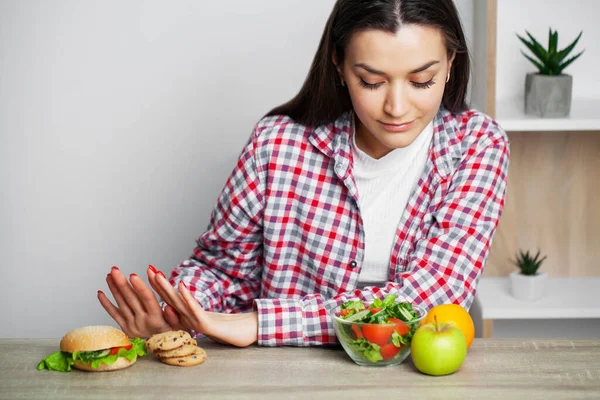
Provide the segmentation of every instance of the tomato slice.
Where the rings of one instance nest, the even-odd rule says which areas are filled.
[[[393,333],[395,329],[394,325],[368,324],[364,324],[362,328],[362,332],[367,340],[380,346],[386,345],[390,340]]]
[[[378,312],[382,310],[382,308],[372,307],[374,308],[369,308],[372,313],[372,314],[376,314]]]
[[[111,348],[109,355],[114,355],[118,353],[119,349],[123,348],[124,349],[128,351],[129,350],[132,348],[132,344],[129,344],[131,345],[121,347],[117,347]]]
[[[390,343],[381,347],[381,354],[384,360],[388,360],[393,358],[399,352],[401,348],[397,347],[392,343]]]
[[[340,316],[346,316],[353,310],[351,309],[342,309],[340,313]]]
[[[354,334],[354,339],[359,339],[364,338],[364,336],[359,325],[352,325],[352,330]]]
[[[389,320],[388,318],[388,323],[392,323],[396,325],[395,329],[394,330],[401,336],[406,334],[410,332],[410,329],[407,324],[403,321],[397,318],[390,318]]]

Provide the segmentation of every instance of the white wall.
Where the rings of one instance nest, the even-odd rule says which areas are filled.
[[[229,0],[225,2],[185,0],[109,0],[93,2],[74,0],[0,0],[0,253],[2,288],[0,292],[0,337],[58,337],[78,325],[112,323],[96,300],[97,289],[107,290],[104,280],[112,265],[118,265],[124,272],[142,274],[150,263],[167,272],[192,253],[195,238],[205,229],[213,204],[255,122],[272,107],[291,98],[303,82],[334,0]],[[461,12],[470,13],[472,0],[458,1]],[[470,17],[466,23],[467,32],[472,31]]]
[[[596,0],[498,0],[496,92],[497,101],[524,98],[524,82],[526,73],[538,71],[534,65],[521,54],[521,50],[530,55],[530,51],[519,41],[516,34],[526,37],[526,30],[530,32],[543,46],[547,48],[549,26],[559,33],[558,48],[562,49],[571,43],[583,29],[584,33],[571,55],[572,56],[585,49],[585,53],[563,71],[573,76],[573,98],[600,98],[600,82],[596,67],[600,62],[600,46],[596,43],[600,37],[600,25],[597,20],[600,15],[600,3]]]
[[[488,49],[487,40],[488,36],[487,34],[488,28],[487,23],[488,1],[474,1],[472,9],[472,17],[473,21],[472,28],[472,77],[471,81],[472,107],[486,112],[487,84],[487,53]]]
[[[0,293],[0,337],[59,337],[74,326],[112,322],[96,300],[97,289],[107,290],[104,279],[113,264],[125,271],[143,274],[149,262],[167,271],[191,254],[195,238],[205,229],[213,204],[255,122],[271,108],[295,95],[304,79],[334,0],[174,1],[105,1],[101,2],[21,0],[0,2],[0,172],[2,192],[0,207],[0,262],[3,284]]]

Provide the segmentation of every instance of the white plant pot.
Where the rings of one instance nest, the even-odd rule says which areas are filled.
[[[518,270],[509,274],[511,292],[514,298],[526,301],[535,301],[540,299],[545,296],[545,291],[548,274],[545,272],[537,274],[533,276],[528,276],[521,274]]]

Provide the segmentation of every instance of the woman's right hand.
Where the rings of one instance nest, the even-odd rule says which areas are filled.
[[[151,289],[147,286],[141,278],[135,274],[130,274],[130,283],[117,267],[112,267],[111,271],[107,276],[106,281],[118,307],[113,304],[102,291],[98,291],[98,298],[102,306],[128,336],[133,337],[147,338],[156,333],[180,329],[179,323],[171,318],[172,325],[167,322],[159,303]]]

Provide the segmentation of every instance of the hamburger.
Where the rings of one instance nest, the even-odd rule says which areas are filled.
[[[137,361],[137,357],[146,355],[145,341],[139,338],[129,339],[122,331],[110,326],[86,326],[70,331],[61,339],[59,352],[54,353],[43,359],[38,365],[38,370],[45,369],[69,372],[72,367],[80,370],[92,372],[112,371],[126,368],[132,365]]]

